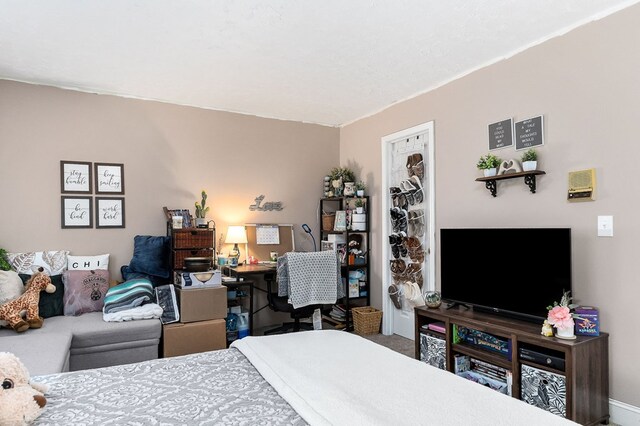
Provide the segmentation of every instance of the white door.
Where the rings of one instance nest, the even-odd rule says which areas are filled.
[[[414,307],[424,304],[422,293],[435,288],[435,271],[434,166],[434,126],[432,121],[386,136],[382,138],[382,236],[383,270],[382,274],[383,308],[383,335],[397,334],[413,340],[415,336]]]

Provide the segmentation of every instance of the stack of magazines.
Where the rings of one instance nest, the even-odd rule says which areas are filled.
[[[334,304],[330,313],[329,312],[329,316],[335,320],[342,322],[344,322],[346,318],[346,311],[344,307],[344,306],[338,304]]]

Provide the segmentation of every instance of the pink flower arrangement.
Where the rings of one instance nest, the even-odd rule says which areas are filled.
[[[572,315],[570,311],[569,307],[563,306],[555,306],[549,311],[548,316],[548,322],[553,325],[558,329],[568,329],[574,327],[574,323]]]

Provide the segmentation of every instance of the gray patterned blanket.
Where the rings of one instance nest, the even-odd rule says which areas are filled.
[[[296,308],[317,304],[332,304],[339,298],[344,297],[344,290],[341,278],[341,268],[340,261],[334,251],[323,251],[319,252],[291,252],[278,258],[278,296],[288,295],[291,304]]]
[[[229,349],[180,357],[160,359],[134,364],[36,377],[33,381],[50,384],[50,390],[46,393],[47,403],[44,413],[35,421],[37,425],[253,425],[259,424],[280,425],[306,425],[304,421],[290,406],[262,377],[242,353],[235,349]]]

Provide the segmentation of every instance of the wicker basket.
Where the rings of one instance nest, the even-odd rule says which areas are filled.
[[[323,214],[322,219],[322,229],[325,231],[333,231],[334,227],[335,218],[336,214]]]
[[[382,318],[382,311],[368,306],[360,307],[352,308],[351,310],[353,318],[354,330],[357,334],[361,335],[376,334],[379,332]]]

